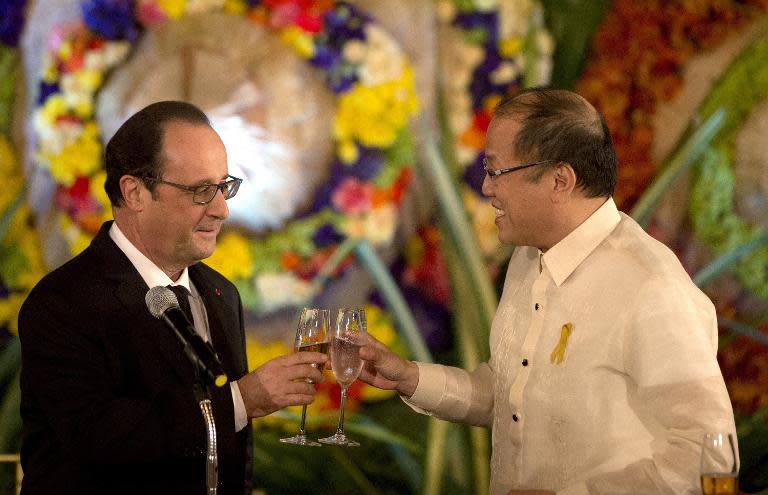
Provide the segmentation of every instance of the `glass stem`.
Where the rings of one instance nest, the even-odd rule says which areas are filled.
[[[302,408],[301,420],[300,425],[299,435],[301,436],[305,436],[305,422],[307,410],[307,406],[305,403]]]
[[[344,435],[344,414],[345,406],[347,395],[347,387],[341,389],[341,400],[339,417],[339,421],[337,429],[337,434]]]

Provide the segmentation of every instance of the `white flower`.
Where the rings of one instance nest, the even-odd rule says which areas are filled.
[[[466,167],[474,161],[478,154],[477,150],[470,147],[464,146],[466,145],[457,144],[455,148],[456,150],[456,156],[457,160],[462,166]]]
[[[455,47],[454,55],[469,68],[468,70],[472,69],[484,60],[485,56],[485,50],[480,46],[473,43],[462,43]]]
[[[41,154],[52,155],[56,155],[60,153],[65,146],[75,141],[83,131],[83,126],[79,123],[72,121],[63,121],[51,124],[43,117],[42,112],[36,112],[33,119],[33,124],[38,136],[38,147]]]
[[[396,79],[402,74],[404,67],[404,57],[393,38],[381,28],[372,24],[368,24],[365,29],[367,50],[359,71],[360,80],[363,84],[371,86],[387,82]]]
[[[480,11],[491,11],[497,8],[498,4],[498,0],[474,0],[473,4],[476,9]]]
[[[555,44],[554,39],[549,32],[543,29],[538,29],[535,35],[535,43],[538,50],[540,54],[546,55],[550,55],[554,52]]]
[[[516,64],[508,61],[503,61],[490,75],[490,81],[499,85],[512,82],[520,74],[520,70]]]
[[[311,299],[317,293],[317,289],[314,284],[300,279],[289,273],[273,273],[262,273],[255,278],[255,287],[261,297],[261,304],[265,310],[272,310],[287,307],[300,305]]]
[[[357,64],[362,62],[367,52],[367,48],[364,42],[358,39],[353,39],[344,44],[343,51],[343,55],[345,59],[352,63]]]
[[[530,0],[503,0],[499,6],[499,38],[505,38],[515,36],[525,36],[531,24],[531,17],[533,13],[534,3]]]
[[[397,225],[397,207],[391,203],[387,203],[379,207],[373,209],[366,214],[364,220],[364,236],[375,246],[380,246],[385,245],[391,242],[394,236]]]

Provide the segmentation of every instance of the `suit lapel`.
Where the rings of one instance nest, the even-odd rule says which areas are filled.
[[[108,232],[112,222],[106,222],[92,242],[95,253],[104,268],[105,278],[115,281],[114,295],[123,307],[127,319],[131,322],[129,330],[137,344],[137,348],[144,348],[149,353],[158,352],[160,360],[165,361],[183,382],[189,382],[193,374],[193,368],[183,353],[181,344],[172,330],[168,328],[162,321],[153,317],[146,306],[145,299],[148,288],[138,272],[125,255],[110,238]]]

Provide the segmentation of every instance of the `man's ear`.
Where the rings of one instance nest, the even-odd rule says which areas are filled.
[[[119,184],[126,207],[135,211],[142,211],[148,191],[144,187],[141,179],[130,175],[124,175],[119,179]]]
[[[559,202],[560,202],[570,197],[570,196],[576,188],[577,177],[574,170],[570,164],[566,162],[560,162],[554,167],[553,180],[553,200]]]

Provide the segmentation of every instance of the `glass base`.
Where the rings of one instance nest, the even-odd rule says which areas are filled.
[[[337,433],[333,435],[334,436],[319,439],[318,441],[324,444],[343,446],[350,447],[356,447],[361,445],[357,442],[349,439],[342,433]]]
[[[281,438],[279,442],[286,443],[295,445],[310,446],[316,446],[318,447],[322,445],[310,439],[305,435],[298,434],[294,436],[287,438]]]

